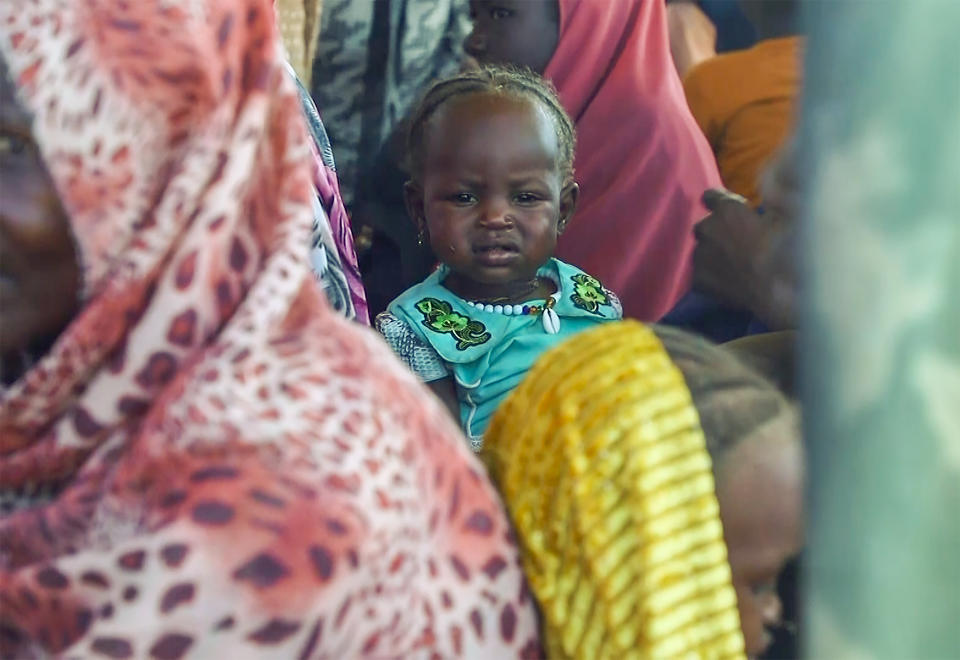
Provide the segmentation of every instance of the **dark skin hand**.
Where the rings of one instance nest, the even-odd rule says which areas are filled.
[[[752,310],[757,297],[758,276],[755,259],[768,238],[768,229],[764,220],[751,209],[740,197],[718,189],[710,189],[703,194],[703,202],[710,214],[695,227],[697,242],[694,254],[694,287],[735,306]]]
[[[0,58],[0,311],[0,376],[6,385],[19,378],[33,362],[45,353],[79,309],[80,271],[76,250],[67,217],[32,135],[32,118],[17,101],[4,63]]]
[[[694,228],[697,242],[694,252],[694,288],[718,298],[729,305],[749,310],[773,330],[795,328],[796,284],[792,266],[793,223],[767,215],[762,217],[738,196],[723,190],[710,189],[703,195],[703,202],[711,213]]]

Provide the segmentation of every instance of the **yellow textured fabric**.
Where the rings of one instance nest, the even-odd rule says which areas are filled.
[[[699,420],[684,379],[653,332],[641,323],[626,321],[605,324],[571,339],[543,355],[524,381],[498,409],[485,436],[484,457],[505,499],[520,540],[526,573],[543,612],[546,649],[551,658],[615,659],[638,658],[743,658],[744,648],[709,458]]]
[[[309,88],[314,54],[316,49],[323,0],[275,0],[280,32],[290,62],[302,83]]]

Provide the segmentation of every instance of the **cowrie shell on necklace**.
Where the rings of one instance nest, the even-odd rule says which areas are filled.
[[[548,334],[558,334],[560,329],[560,319],[556,312],[552,307],[548,307],[541,313],[541,318],[544,329]]]
[[[469,306],[485,312],[513,316],[540,315],[541,324],[545,332],[549,334],[558,334],[560,329],[560,318],[554,309],[561,296],[560,284],[551,276],[550,279],[558,290],[549,296],[542,304],[496,304],[473,301],[465,301]]]

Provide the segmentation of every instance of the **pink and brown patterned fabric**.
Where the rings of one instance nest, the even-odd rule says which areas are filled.
[[[71,220],[84,275],[83,308],[47,355],[19,381],[0,393],[0,449],[3,491],[20,494],[20,505],[0,519],[0,656],[31,657],[51,653],[77,657],[513,657],[537,651],[535,617],[505,517],[488,481],[445,414],[372,334],[331,313],[303,255],[312,220],[310,151],[293,84],[283,69],[270,0],[25,0],[0,4],[0,50],[35,121],[34,134]]]

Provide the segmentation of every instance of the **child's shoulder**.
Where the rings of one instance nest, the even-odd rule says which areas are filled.
[[[558,283],[561,290],[563,299],[568,298],[575,309],[588,312],[592,315],[609,320],[619,320],[622,316],[622,305],[615,292],[605,287],[599,279],[575,266],[554,258],[552,264],[559,279]]]
[[[415,335],[439,354],[444,361],[451,363],[468,363],[478,359],[496,344],[491,339],[504,335],[509,317],[497,316],[480,321],[477,317],[479,312],[468,307],[467,303],[444,287],[441,282],[445,273],[440,269],[421,282],[409,288],[388,305],[387,311],[378,317],[378,329]]]
[[[605,289],[600,279],[572,264],[568,263],[556,258],[552,258],[551,261],[552,268],[559,277],[561,283],[564,287],[571,282],[589,282],[593,285]]]
[[[414,305],[420,300],[426,297],[434,297],[447,293],[445,289],[442,287],[439,269],[431,273],[427,278],[405,290],[392,301],[388,304],[388,311],[394,312],[403,307]]]

